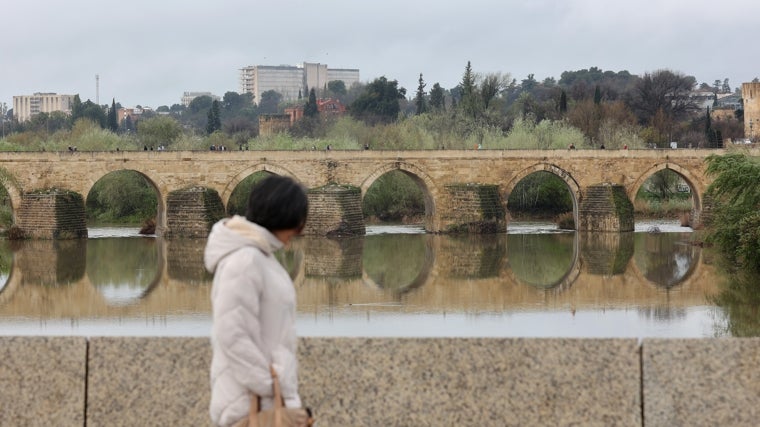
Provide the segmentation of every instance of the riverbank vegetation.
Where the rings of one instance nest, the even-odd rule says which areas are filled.
[[[711,214],[708,224],[709,229],[708,242],[715,244],[726,258],[739,268],[757,273],[760,272],[760,188],[753,183],[760,182],[760,160],[739,152],[718,156],[710,156],[707,160],[708,165],[707,172],[715,178],[707,191],[704,199],[710,202]]]

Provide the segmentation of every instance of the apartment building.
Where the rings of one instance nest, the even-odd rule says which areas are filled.
[[[49,113],[59,111],[69,114],[71,114],[72,107],[75,95],[59,95],[55,93],[43,93],[39,92],[32,95],[13,96],[13,110],[14,118],[21,122],[29,120],[32,116],[42,112]]]
[[[348,88],[354,83],[359,82],[359,69],[329,69],[326,64],[304,62],[301,66],[289,66],[285,65],[277,66],[258,65],[245,67],[240,70],[240,93],[253,93],[255,103],[260,102],[262,93],[271,90],[278,92],[283,96],[283,100],[290,101],[298,99],[299,93],[305,98],[312,87],[318,90],[323,89],[329,81],[342,80]]]

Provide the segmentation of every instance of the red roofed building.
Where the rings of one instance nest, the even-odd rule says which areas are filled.
[[[320,114],[324,116],[329,116],[334,115],[338,116],[344,114],[346,111],[346,107],[337,99],[328,98],[326,99],[317,99],[317,109]],[[285,109],[285,114],[290,115],[290,123],[292,124],[303,117],[304,113],[304,105],[300,105],[296,107]]]

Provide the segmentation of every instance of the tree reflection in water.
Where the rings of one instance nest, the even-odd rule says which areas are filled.
[[[160,279],[160,258],[156,239],[150,238],[100,238],[86,240],[86,264],[87,274],[92,285],[97,288],[109,304],[117,305],[130,304],[148,292],[149,288]]]
[[[507,234],[507,252],[509,259],[509,265],[515,277],[525,284],[543,289],[548,289],[558,285],[574,266],[576,256],[574,243],[575,233],[554,233],[550,234]]]
[[[717,296],[711,297],[710,301],[722,309],[724,318],[722,323],[716,326],[716,335],[721,336],[746,337],[760,337],[760,283],[756,272],[741,271],[728,275],[721,287],[721,291]]]

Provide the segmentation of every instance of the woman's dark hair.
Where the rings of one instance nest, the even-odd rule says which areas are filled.
[[[293,179],[286,176],[270,175],[255,184],[250,193],[245,216],[247,220],[255,223],[271,231],[284,230],[302,228],[305,224],[308,212],[308,199],[304,187]]]

